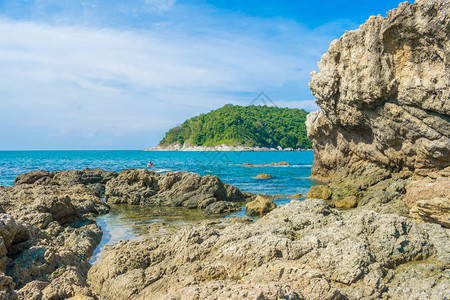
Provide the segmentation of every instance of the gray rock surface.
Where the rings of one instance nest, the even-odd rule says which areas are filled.
[[[443,299],[450,297],[450,279],[446,270],[450,261],[449,231],[437,225],[419,224],[407,218],[391,214],[381,214],[366,210],[339,211],[331,209],[324,200],[310,199],[302,201],[293,201],[289,204],[279,207],[254,223],[236,223],[226,226],[209,221],[200,226],[140,241],[121,242],[106,250],[101,261],[89,271],[88,278],[92,288],[104,299],[286,299],[374,299],[391,297],[395,299]]]
[[[361,162],[371,162],[393,171],[425,176],[431,172],[440,171],[450,166],[450,53],[450,0],[417,0],[412,4],[405,2],[400,4],[398,8],[388,12],[386,17],[372,16],[359,29],[347,32],[339,39],[332,42],[327,53],[323,55],[319,65],[320,73],[313,72],[309,85],[321,110],[308,116],[308,136],[312,140],[315,156],[312,172],[313,176],[323,179],[330,179],[342,167],[353,168]]]
[[[202,177],[198,174],[189,172],[169,172],[160,174],[144,169],[132,169],[121,171],[118,176],[107,183],[105,197],[106,202],[113,204],[127,203],[132,204],[143,204],[157,206],[182,207],[206,209],[211,213],[221,213],[213,208],[219,208],[219,205],[213,204],[220,201],[235,202],[245,201],[246,196],[241,191],[235,187],[224,183],[216,176],[207,175]],[[235,205],[227,205],[231,207]]]

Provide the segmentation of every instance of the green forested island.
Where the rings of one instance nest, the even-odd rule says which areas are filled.
[[[201,114],[185,121],[182,125],[169,130],[158,146],[168,146],[177,144],[181,145],[185,144],[195,146],[216,146],[224,144],[229,146],[266,147],[276,147],[300,149],[308,149],[312,146],[311,141],[307,138],[305,122],[308,112],[302,109],[297,109],[261,106],[243,106],[227,104],[223,107],[205,114]]]

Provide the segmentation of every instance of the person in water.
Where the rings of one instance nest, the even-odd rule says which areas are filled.
[[[147,165],[147,167],[153,167],[154,166],[152,162],[150,160]]]

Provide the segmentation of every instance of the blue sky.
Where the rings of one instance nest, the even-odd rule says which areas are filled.
[[[76,1],[62,0],[0,0],[0,132],[0,150],[69,149],[140,149],[156,145],[167,130],[192,116],[218,108],[228,103],[247,105],[263,90],[278,106],[299,107],[309,111],[318,109],[308,88],[309,73],[317,68],[317,63],[333,39],[339,38],[346,30],[356,29],[371,15],[384,14],[399,5],[397,1],[255,1],[131,0],[127,1],[109,0]]]

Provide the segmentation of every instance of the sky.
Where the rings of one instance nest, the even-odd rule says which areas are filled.
[[[339,37],[347,30],[355,30],[372,15],[386,15],[387,11],[398,6],[398,1],[387,0],[373,1],[356,1],[218,0],[126,0],[0,0],[0,150],[83,150],[142,149],[157,145],[167,130],[182,123],[186,119],[218,108],[226,104],[250,105],[262,91],[279,107],[301,108],[309,111],[318,110],[308,86],[311,71],[317,70],[317,63],[328,48],[331,41]]]

